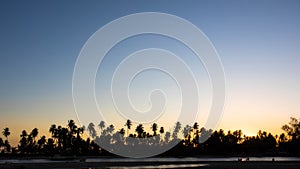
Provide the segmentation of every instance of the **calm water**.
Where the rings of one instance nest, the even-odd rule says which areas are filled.
[[[204,161],[202,162],[209,161],[238,161],[238,157],[230,157],[228,158],[155,158],[135,159],[101,159],[93,158],[87,159],[87,162],[102,162],[106,161],[115,162],[129,162],[127,161],[136,162],[134,161],[143,162],[154,162],[152,163],[159,162],[181,162],[179,161],[186,162],[195,162]],[[185,168],[199,168],[209,165],[207,164],[169,164],[165,165],[154,165],[134,166],[123,166],[111,167],[108,169],[150,169],[148,168],[155,169],[161,169],[170,168],[174,169]],[[275,157],[274,160],[277,161],[300,161],[300,157]],[[250,157],[249,160],[252,161],[272,161],[273,157]],[[241,160],[246,161],[246,157]],[[98,168],[88,168],[91,169],[100,169]]]
[[[197,168],[205,166],[207,166],[207,164],[175,164],[177,165],[173,164],[169,164],[171,165],[157,165],[141,166],[129,166],[129,167],[127,166],[111,167],[108,169],[159,169],[174,168],[172,169],[177,168],[188,168],[186,167],[193,168]],[[92,169],[94,168],[89,168]]]
[[[88,162],[136,162],[134,161],[143,162],[176,162],[180,161],[184,162],[189,161],[187,162],[200,161],[237,161],[239,157],[235,157],[217,158],[198,158],[188,157],[186,158],[150,158],[134,159],[120,158],[122,159],[116,158],[105,159],[95,158],[90,158],[85,161]],[[275,161],[300,161],[300,157],[251,157],[248,159],[251,161],[272,161],[273,158],[274,158]],[[243,160],[246,160],[246,158],[243,158]]]
[[[207,161],[237,161],[238,157],[215,158],[196,158],[189,157],[185,158],[144,158],[140,159],[128,158],[87,158],[86,161],[87,163],[92,162],[117,162],[115,163],[122,162],[176,162],[181,162],[179,161],[186,162]],[[56,161],[45,159],[40,159],[20,160],[13,160],[9,159],[11,160],[0,160],[0,164],[7,163],[51,163],[62,162],[60,161]],[[300,157],[274,157],[275,161],[300,161]],[[272,157],[250,157],[249,160],[252,161],[272,161]],[[69,161],[65,161],[68,162],[75,162],[79,160],[71,160]],[[244,161],[247,158],[243,158]]]

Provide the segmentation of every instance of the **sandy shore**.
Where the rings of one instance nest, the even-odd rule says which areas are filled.
[[[295,161],[291,162],[286,161],[282,162],[277,161],[273,162],[262,162],[257,161],[239,162],[235,161],[227,162],[221,161],[223,162],[206,162],[200,161],[202,162],[117,162],[119,163],[113,162],[67,162],[43,163],[12,163],[0,164],[0,169],[63,169],[85,169],[89,168],[90,169],[111,168],[134,167],[139,168],[139,166],[147,166],[157,168],[166,168],[171,164],[173,169],[177,165],[181,165],[177,168],[183,168],[182,166],[192,164],[205,164],[199,168],[208,169],[300,169],[300,162]],[[187,168],[193,168],[192,166]]]

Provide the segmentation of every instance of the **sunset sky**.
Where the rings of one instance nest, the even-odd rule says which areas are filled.
[[[0,1],[0,118],[0,128],[9,127],[12,133],[10,138],[12,143],[16,144],[23,129],[30,131],[34,126],[40,129],[41,134],[48,134],[48,128],[52,123],[65,125],[68,119],[77,120],[72,97],[72,79],[74,67],[81,48],[92,34],[107,23],[125,15],[141,12],[161,12],[176,15],[187,20],[195,25],[205,33],[217,50],[224,68],[226,79],[226,100],[223,114],[218,127],[227,130],[242,129],[246,135],[255,135],[259,129],[265,130],[276,134],[281,133],[281,126],[289,122],[290,116],[300,118],[300,32],[300,1],[286,0],[212,1],[123,1],[68,1],[16,1]],[[152,46],[183,52],[183,48],[177,47],[177,43],[161,37],[151,36],[137,37],[128,40],[125,52],[134,52],[137,43],[139,48]],[[119,61],[116,55],[125,51],[113,52],[108,56],[107,64]],[[99,91],[103,90],[101,78],[96,78],[96,85],[99,84]],[[162,85],[167,88],[170,81],[166,80]],[[101,92],[97,92],[97,96],[101,97]],[[122,44],[116,47],[122,49]],[[121,119],[123,124],[127,119]],[[142,83],[139,87],[147,86]],[[110,107],[104,109],[109,111]],[[204,104],[209,104],[204,100]],[[205,77],[203,83],[206,83]]]

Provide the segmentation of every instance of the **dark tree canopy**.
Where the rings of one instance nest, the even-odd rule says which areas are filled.
[[[158,124],[154,123],[147,127],[142,124],[137,125],[133,133],[129,132],[133,124],[130,120],[127,120],[123,128],[117,129],[112,123],[106,127],[105,122],[101,120],[96,129],[94,123],[89,123],[86,130],[82,127],[77,126],[74,120],[69,120],[65,126],[53,124],[49,127],[50,139],[45,136],[39,136],[39,130],[35,127],[29,132],[23,130],[20,135],[19,143],[16,147],[12,147],[7,139],[10,133],[9,128],[4,128],[1,134],[6,138],[4,141],[0,136],[0,146],[1,154],[28,155],[36,154],[50,156],[55,154],[68,155],[101,155],[106,156],[112,154],[98,146],[104,143],[113,145],[117,148],[129,148],[137,145],[151,148],[151,146],[163,146],[175,142],[179,142],[176,146],[161,155],[174,156],[189,156],[212,155],[266,155],[275,156],[283,153],[295,156],[300,156],[300,121],[292,117],[290,122],[282,127],[284,133],[275,136],[265,131],[259,130],[256,136],[245,136],[241,130],[229,131],[226,132],[222,129],[215,131],[201,127],[197,122],[191,125],[187,124],[183,125],[179,122],[176,122],[172,131],[165,131],[163,126],[158,127]],[[90,138],[83,139],[83,132],[89,133]],[[127,135],[124,128],[127,128]],[[128,138],[137,138],[133,140]]]

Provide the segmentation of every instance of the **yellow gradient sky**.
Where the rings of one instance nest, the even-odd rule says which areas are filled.
[[[290,116],[300,118],[300,65],[300,24],[299,20],[300,12],[300,2],[295,0],[281,1],[261,1],[257,0],[247,1],[169,1],[159,1],[143,2],[135,1],[115,1],[103,2],[67,1],[25,1],[0,1],[0,103],[0,128],[9,127],[12,133],[9,138],[13,146],[17,144],[21,132],[24,128],[29,132],[35,127],[39,128],[40,134],[49,135],[48,130],[51,124],[66,125],[69,119],[73,119],[78,123],[73,103],[72,94],[72,78],[74,66],[78,55],[85,42],[93,33],[106,24],[113,20],[126,15],[139,12],[161,12],[173,14],[188,20],[203,31],[214,45],[218,52],[223,65],[226,77],[226,99],[223,115],[217,128],[228,130],[242,129],[246,135],[255,135],[259,129],[277,134],[281,133],[281,126],[289,122]],[[152,40],[144,41],[139,37],[123,43],[129,47],[148,47],[154,45],[174,43],[170,40],[152,36],[147,38]],[[126,120],[120,118],[113,123],[118,127],[122,127]],[[176,45],[162,46],[180,53],[180,49]],[[208,100],[200,113],[207,113]],[[165,120],[163,126],[168,126],[176,122]],[[198,121],[203,121],[204,115],[200,114]],[[101,79],[96,79],[97,84],[102,84]],[[108,63],[118,61],[114,57]],[[202,96],[209,99],[209,93]],[[167,86],[168,82],[162,84]]]

